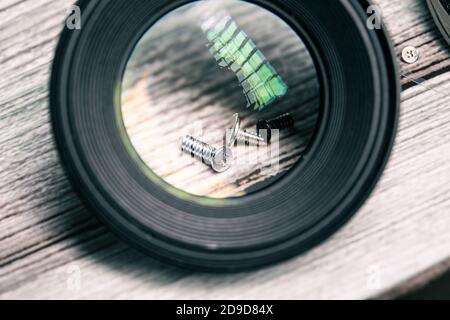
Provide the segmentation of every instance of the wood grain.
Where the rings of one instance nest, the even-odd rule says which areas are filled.
[[[354,298],[359,299],[394,296],[426,281],[449,268],[450,260],[450,124],[450,53],[432,21],[422,0],[378,0],[397,51],[408,45],[415,45],[421,52],[421,61],[412,65],[402,65],[404,91],[402,97],[400,130],[392,159],[376,191],[353,220],[327,242],[304,255],[278,265],[258,271],[231,275],[216,275],[192,273],[161,264],[134,251],[119,241],[84,208],[71,188],[60,164],[53,141],[48,112],[48,82],[53,54],[70,0],[0,0],[0,151],[0,298],[58,298],[196,299],[323,298]],[[80,270],[80,287],[73,286],[73,277]]]

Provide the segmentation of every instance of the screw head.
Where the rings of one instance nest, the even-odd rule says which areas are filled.
[[[231,167],[233,158],[233,154],[230,148],[226,147],[222,148],[219,148],[213,157],[211,165],[214,171],[221,173],[226,171]]]
[[[412,46],[406,46],[402,51],[402,58],[405,63],[411,64],[417,62],[419,59],[419,53],[418,49]]]
[[[240,122],[239,113],[238,115],[237,113],[233,115],[234,121],[234,123],[231,129],[231,133],[229,139],[229,141],[227,141],[227,145],[228,147],[232,147],[235,143],[237,139],[240,129]]]

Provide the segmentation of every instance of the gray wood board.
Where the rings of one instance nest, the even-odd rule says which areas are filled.
[[[129,248],[118,240],[86,210],[72,189],[60,164],[53,140],[48,111],[48,82],[55,46],[71,1],[67,0],[0,0],[0,169],[0,298],[62,298],[227,299],[250,299],[369,298],[392,297],[429,280],[447,269],[450,263],[450,126],[449,93],[450,73],[450,54],[422,0],[378,0],[398,53],[406,45],[415,45],[422,53],[420,61],[414,65],[402,66],[404,90],[402,97],[400,128],[394,152],[386,171],[373,195],[352,221],[322,245],[301,256],[275,266],[252,272],[228,275],[193,273],[161,264]],[[80,286],[76,286],[79,274]],[[416,81],[419,77],[427,80]]]

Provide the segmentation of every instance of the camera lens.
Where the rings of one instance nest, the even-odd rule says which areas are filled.
[[[87,205],[118,235],[132,245],[153,256],[181,266],[211,271],[232,271],[258,267],[290,258],[311,248],[327,238],[353,216],[371,193],[384,168],[394,141],[398,116],[399,94],[398,74],[391,44],[384,29],[367,29],[367,1],[328,1],[326,6],[316,0],[187,1],[144,0],[80,0],[84,28],[76,31],[63,30],[55,57],[51,83],[51,115],[56,141],[69,176]]]

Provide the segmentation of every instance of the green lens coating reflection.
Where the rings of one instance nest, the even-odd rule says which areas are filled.
[[[210,45],[210,51],[220,66],[229,68],[235,73],[243,89],[248,101],[248,107],[253,107],[254,110],[260,111],[287,93],[288,87],[281,77],[244,31],[240,30],[237,24],[228,16],[214,16],[210,18],[202,25],[202,29],[206,36]]]

